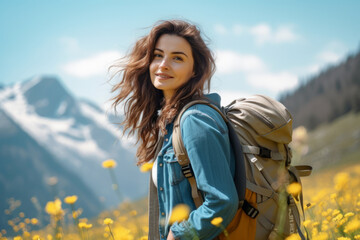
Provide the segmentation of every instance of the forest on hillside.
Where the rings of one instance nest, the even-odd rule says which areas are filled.
[[[322,72],[306,81],[299,87],[295,91],[289,92],[280,97],[280,101],[287,107],[293,116],[294,120],[293,127],[304,126],[308,129],[313,129],[323,123],[328,123],[341,116],[351,111],[360,112],[360,50],[358,52],[347,57],[348,58],[337,66],[332,66],[322,71]]]

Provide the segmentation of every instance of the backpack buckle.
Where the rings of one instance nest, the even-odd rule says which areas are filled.
[[[262,157],[263,158],[271,158],[271,150],[264,147],[259,147],[259,152],[258,156]]]
[[[246,214],[247,215],[252,218],[255,219],[259,213],[259,210],[254,207],[249,203],[245,200],[244,201],[244,202],[242,206],[242,209]]]
[[[181,168],[182,172],[185,177],[188,178],[193,177],[194,175],[191,165],[192,164],[187,164],[189,165],[181,166]]]

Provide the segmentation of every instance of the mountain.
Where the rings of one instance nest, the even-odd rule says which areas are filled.
[[[351,111],[357,112],[360,111],[360,52],[356,53],[358,54],[350,55],[347,60],[336,66],[333,66],[323,71],[317,76],[310,79],[294,91],[287,94],[280,98],[280,100],[289,110],[292,114],[294,118],[293,126],[296,127],[302,125],[309,129],[313,129],[323,123],[328,123],[341,116]]]
[[[66,196],[75,194],[79,196],[79,200],[77,204],[83,208],[84,212],[84,216],[94,216],[104,207],[95,194],[90,189],[79,177],[63,167],[55,157],[40,145],[30,136],[25,132],[10,118],[0,109],[0,188],[1,195],[0,202],[0,208],[3,214],[5,209],[12,209],[9,203],[19,200],[21,201],[20,209],[28,216],[37,217],[44,223],[42,216],[44,216],[44,208],[37,209],[37,203],[41,206],[45,206],[46,202],[52,200],[56,196],[62,199]],[[19,211],[14,211],[9,214],[10,216],[1,215],[0,220],[0,226],[7,226],[7,219]],[[49,179],[58,180],[57,185],[48,185]]]
[[[39,76],[11,86],[6,86],[0,90],[0,109],[3,115],[10,122],[30,140],[36,145],[36,151],[31,151],[19,135],[11,144],[7,144],[6,138],[0,144],[0,149],[11,148],[23,149],[20,152],[27,156],[26,161],[33,165],[37,164],[36,153],[43,152],[49,154],[46,158],[54,166],[59,166],[58,169],[72,174],[88,187],[89,192],[93,192],[105,207],[114,206],[120,202],[112,188],[112,182],[108,170],[101,167],[102,161],[110,158],[116,160],[118,166],[113,169],[122,195],[126,198],[138,198],[144,196],[147,191],[148,176],[140,173],[135,162],[135,149],[132,139],[120,138],[122,133],[115,124],[110,123],[108,116],[100,107],[88,100],[78,100],[66,89],[58,78],[51,76]],[[39,178],[43,179],[49,176],[50,168],[38,168]],[[16,155],[10,155],[6,165],[14,167]],[[58,183],[69,181],[70,178],[59,176]],[[29,185],[29,191],[35,191],[36,185]],[[5,191],[22,191],[22,189],[12,188]],[[0,170],[0,179],[5,179],[5,174]],[[2,128],[0,131],[1,137],[6,128]],[[82,185],[76,187],[80,191]],[[1,162],[5,161],[1,156]]]

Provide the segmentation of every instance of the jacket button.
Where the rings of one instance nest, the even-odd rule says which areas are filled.
[[[161,167],[164,165],[161,163],[158,165]]]
[[[160,187],[160,191],[163,191],[163,189],[164,188]]]
[[[168,138],[166,138],[165,141],[168,141]]]
[[[160,214],[163,216],[166,214],[163,212]]]

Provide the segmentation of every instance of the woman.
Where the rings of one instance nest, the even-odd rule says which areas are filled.
[[[154,26],[148,35],[138,40],[127,58],[127,62],[120,71],[122,79],[113,89],[119,93],[114,99],[114,108],[123,101],[125,113],[124,127],[131,134],[136,134],[140,144],[137,153],[138,165],[151,161],[155,162],[150,180],[149,239],[193,239],[194,235],[201,239],[213,239],[221,233],[222,229],[211,224],[211,220],[217,217],[223,217],[222,225],[226,227],[234,217],[238,206],[238,199],[236,190],[233,180],[235,159],[229,143],[228,130],[225,123],[219,114],[213,109],[205,105],[198,104],[191,107],[185,112],[181,119],[181,131],[184,144],[190,159],[192,168],[204,201],[202,205],[197,209],[191,196],[191,188],[189,183],[182,173],[173,151],[172,142],[172,131],[174,119],[185,104],[194,99],[205,98],[220,107],[220,97],[216,94],[204,95],[204,89],[210,87],[210,81],[215,69],[215,63],[211,52],[203,40],[197,27],[187,22],[178,20],[160,22]],[[191,210],[188,220],[170,224],[169,219],[173,208],[179,204],[187,204]],[[159,143],[158,139],[164,139],[163,143]],[[160,151],[156,155],[158,143]],[[155,196],[150,193],[155,192]]]

